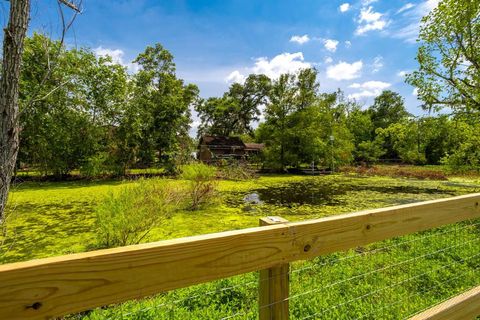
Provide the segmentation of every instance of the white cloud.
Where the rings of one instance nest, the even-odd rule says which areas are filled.
[[[360,89],[358,88],[369,90],[383,90],[391,86],[391,84],[386,82],[380,81],[366,81],[368,82],[360,83],[354,83],[349,86],[351,88]]]
[[[350,4],[348,3],[344,3],[339,6],[339,9],[341,12],[345,12],[349,10],[350,8]]]
[[[424,0],[424,1],[404,13],[401,20],[397,21],[391,33],[392,37],[401,39],[409,43],[415,43],[418,37],[421,22],[421,18],[426,15],[438,5],[439,0]]]
[[[343,80],[349,80],[354,79],[360,77],[363,66],[363,62],[361,60],[351,63],[341,61],[337,64],[327,67],[327,77],[338,81]]]
[[[406,76],[408,72],[404,70],[402,70],[398,72],[397,75],[397,76],[401,77],[405,77]]]
[[[302,52],[298,52],[296,53],[283,53],[274,57],[270,61],[267,57],[258,58],[255,63],[254,67],[252,69],[253,73],[260,74],[264,74],[273,79],[278,78],[281,74],[288,73],[293,73],[301,69],[310,68],[311,64],[304,61],[304,57]]]
[[[374,58],[374,61],[372,65],[372,73],[376,73],[384,66],[383,62],[383,58],[382,56],[378,56]]]
[[[375,12],[371,6],[369,7],[364,7],[361,9],[358,21],[359,24],[355,32],[357,35],[361,35],[367,32],[375,30],[382,30],[388,25],[388,21],[384,19],[384,14],[377,12]]]
[[[96,56],[101,57],[107,57],[107,56],[111,57],[113,63],[119,64],[125,67],[130,72],[134,73],[138,71],[139,69],[139,65],[135,63],[129,62],[125,63],[124,58],[125,54],[123,50],[119,49],[114,49],[104,48],[100,46],[94,49],[93,50]]]
[[[377,96],[381,93],[377,93],[373,91],[366,90],[362,90],[362,91],[354,93],[347,95],[348,99],[361,100],[359,99],[364,98],[375,97]]]
[[[415,5],[411,3],[408,3],[406,4],[399,9],[396,13],[399,14],[410,9],[414,7]]]
[[[324,61],[326,64],[329,64],[333,62],[333,59],[330,57],[326,57]]]
[[[369,81],[362,83],[354,83],[348,87],[355,89],[360,89],[360,91],[348,95],[348,99],[355,99],[357,100],[363,98],[375,97],[381,94],[382,91],[390,87],[391,85],[390,83],[379,81]]]
[[[254,66],[245,69],[246,73],[251,74],[251,73],[258,74],[264,74],[272,79],[277,79],[281,74],[290,73],[294,73],[302,69],[311,68],[312,64],[308,62],[304,61],[304,57],[302,52],[298,52],[294,53],[282,53],[270,59],[266,57],[256,58]],[[235,70],[228,75],[224,80],[231,83],[234,82],[243,82],[247,77],[239,71]]]
[[[424,7],[420,10],[423,10],[424,14],[426,14],[430,12],[432,10],[437,7],[440,0],[427,0],[420,6]]]
[[[225,80],[228,83],[239,83],[243,84],[246,78],[246,77],[237,70],[235,70],[228,75]]]
[[[310,39],[308,35],[306,34],[302,36],[300,36],[296,35],[291,37],[290,40],[290,42],[295,42],[301,45],[310,41]]]
[[[412,94],[412,95],[417,96],[418,96],[418,88],[414,88]]]
[[[369,6],[371,7],[365,7],[361,9],[359,18],[359,22],[362,22],[369,23],[377,21],[381,19],[382,15],[381,13],[373,11],[373,7]]]
[[[366,6],[373,3],[377,2],[379,0],[362,0],[362,5],[365,6]]]
[[[345,46],[346,48],[350,48],[352,44],[351,43],[351,42],[347,40],[346,42],[345,40]]]
[[[104,48],[100,46],[94,49],[93,50],[96,55],[102,57],[110,56],[111,57],[113,62],[118,64],[122,64],[123,66],[123,59],[124,53],[122,50],[118,49],[112,49]]]
[[[332,39],[325,39],[324,41],[324,45],[325,49],[331,52],[335,52],[339,43],[339,41]]]

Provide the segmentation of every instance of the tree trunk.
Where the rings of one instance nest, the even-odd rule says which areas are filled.
[[[11,0],[8,26],[4,31],[3,54],[3,60],[0,83],[0,223],[3,222],[10,184],[15,165],[19,147],[19,125],[18,121],[19,109],[18,103],[20,70],[22,60],[24,41],[29,21],[30,5],[30,0]]]

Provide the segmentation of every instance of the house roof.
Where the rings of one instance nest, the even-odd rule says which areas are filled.
[[[265,145],[261,143],[245,143],[245,146],[247,150],[257,150],[261,151],[260,150],[264,149]]]
[[[205,145],[209,147],[210,148],[245,148],[245,145],[239,137],[234,137],[216,136],[206,135],[201,137],[199,145]]]

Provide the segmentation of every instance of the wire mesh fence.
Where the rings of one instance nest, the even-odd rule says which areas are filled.
[[[258,272],[251,273],[175,291],[139,301],[131,301],[120,305],[107,307],[71,317],[90,319],[257,319],[260,310],[289,300],[290,319],[405,319],[417,313],[480,284],[480,219],[477,219],[392,239],[342,252],[318,257],[309,261],[292,263],[288,274],[290,278],[290,294],[288,298],[258,307],[258,291],[259,287]]]

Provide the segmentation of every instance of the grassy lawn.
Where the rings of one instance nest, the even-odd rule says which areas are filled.
[[[293,319],[314,318],[330,319],[334,318],[399,319],[478,283],[480,278],[479,265],[479,226],[464,223],[457,225],[378,243],[367,247],[318,258],[305,263],[292,264],[292,298],[290,305]],[[179,210],[151,233],[147,241],[152,241],[257,226],[259,217],[278,215],[292,221],[315,218],[342,213],[478,192],[480,187],[476,178],[451,178],[447,181],[438,181],[343,174],[317,177],[267,175],[250,181],[219,181],[219,196],[213,205],[197,211]],[[96,182],[79,181],[75,182],[25,182],[14,187],[8,209],[10,215],[8,236],[0,250],[0,263],[4,263],[91,250],[95,245],[94,210],[105,196],[134,181],[104,181]],[[235,315],[235,319],[251,319],[256,317],[257,275],[254,273],[163,294],[144,300],[74,316],[92,319],[219,319]],[[263,202],[249,201],[259,197]],[[176,184],[184,181],[170,180]]]

